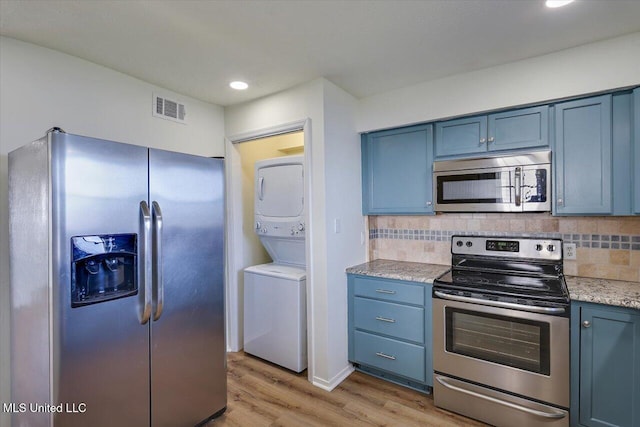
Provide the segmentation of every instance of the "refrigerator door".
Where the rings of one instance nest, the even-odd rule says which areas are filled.
[[[140,324],[139,298],[143,287],[139,275],[141,268],[133,262],[144,258],[140,252],[143,244],[139,227],[140,202],[148,199],[147,174],[148,150],[144,147],[117,143],[63,133],[51,133],[52,288],[51,292],[53,395],[53,404],[63,404],[63,412],[54,414],[54,425],[67,427],[80,426],[149,425],[149,326]]]
[[[223,161],[151,149],[149,153],[149,177],[150,199],[154,221],[154,299],[151,329],[151,421],[153,426],[193,426],[226,408],[226,353],[224,331],[224,256],[223,252],[224,202]]]

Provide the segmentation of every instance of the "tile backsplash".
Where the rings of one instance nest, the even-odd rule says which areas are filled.
[[[640,282],[640,217],[554,217],[547,213],[535,214],[438,214],[434,216],[369,216],[369,259],[389,259],[450,265],[450,236],[457,234],[500,236],[526,236],[562,238],[564,242],[576,244],[576,260],[564,260],[565,274],[569,275]]]

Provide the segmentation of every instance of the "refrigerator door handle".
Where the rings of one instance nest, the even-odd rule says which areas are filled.
[[[145,324],[149,321],[151,314],[151,305],[152,288],[151,283],[152,275],[151,252],[151,216],[149,207],[146,201],[140,201],[140,231],[141,237],[140,264],[140,287],[142,288],[139,294],[140,317],[139,319],[141,324]]]
[[[164,285],[162,271],[162,241],[163,221],[162,212],[158,202],[152,201],[153,245],[153,320],[156,321],[162,316],[164,301]]]

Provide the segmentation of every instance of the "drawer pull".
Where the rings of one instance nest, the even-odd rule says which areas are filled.
[[[379,316],[376,316],[376,320],[377,320],[390,323],[394,323],[396,322],[395,319],[387,318]]]
[[[396,292],[397,291],[381,289],[376,289],[377,294],[378,293],[387,294],[395,294]]]
[[[384,353],[380,352],[376,352],[376,355],[383,358],[391,360],[396,360],[396,357],[388,355]]]

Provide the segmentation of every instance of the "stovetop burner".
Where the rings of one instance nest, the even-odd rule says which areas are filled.
[[[481,271],[471,272],[452,269],[434,281],[434,286],[462,291],[485,294],[502,295],[521,299],[563,301],[568,300],[568,294],[563,277],[537,277],[518,275],[510,275]]]
[[[530,305],[569,304],[568,292],[562,271],[562,262],[561,255],[553,254],[550,249],[561,248],[561,241],[524,238],[497,240],[493,238],[482,237],[452,236],[452,268],[434,281],[434,287],[461,296],[471,296],[486,299],[523,302]],[[499,245],[503,241],[511,243],[510,245]],[[511,248],[510,250],[494,249],[497,248]],[[466,242],[462,246],[456,242]],[[513,244],[516,240],[519,244]]]

